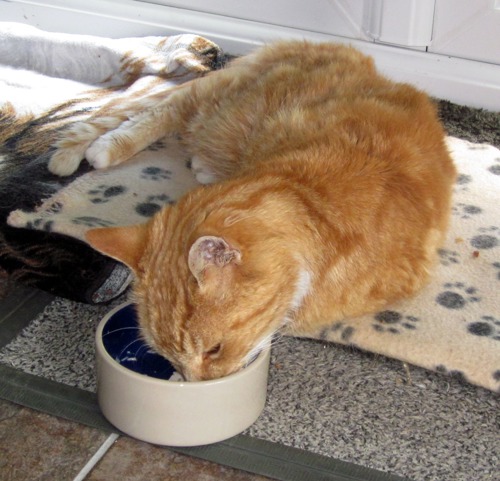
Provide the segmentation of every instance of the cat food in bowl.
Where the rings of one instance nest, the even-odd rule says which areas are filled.
[[[219,379],[196,382],[185,382],[166,359],[152,352],[140,337],[134,305],[128,303],[117,307],[107,314],[99,324],[96,335],[97,384],[98,402],[105,417],[115,426],[123,432],[138,439],[156,444],[175,446],[192,446],[208,444],[224,440],[243,431],[255,421],[263,410],[266,398],[270,351],[263,350],[253,362],[238,372]]]

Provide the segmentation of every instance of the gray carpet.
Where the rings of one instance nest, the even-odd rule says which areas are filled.
[[[500,424],[499,395],[465,383],[462,379],[433,373],[392,360],[344,347],[328,345],[317,341],[282,338],[273,346],[267,405],[261,417],[246,433],[253,437],[275,442],[406,477],[415,481],[499,481],[500,450],[499,433]],[[17,337],[0,351],[0,362],[26,372],[90,391],[95,389],[93,362],[93,337],[96,323],[112,306],[89,306],[57,298]],[[485,142],[500,147],[500,118],[498,114],[454,106],[446,102],[440,102],[442,116],[450,134],[475,142]],[[124,300],[124,296],[113,304]]]

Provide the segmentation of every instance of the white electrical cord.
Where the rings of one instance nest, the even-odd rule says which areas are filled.
[[[118,434],[112,433],[100,447],[74,479],[73,481],[83,481],[86,477],[97,464],[104,456],[118,438],[119,436]]]

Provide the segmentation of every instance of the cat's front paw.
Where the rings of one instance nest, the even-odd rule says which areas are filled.
[[[96,169],[101,169],[109,167],[115,163],[111,153],[108,148],[109,146],[106,141],[101,138],[92,143],[85,153],[85,157],[89,163],[91,165]]]
[[[136,121],[129,120],[122,123],[118,129],[109,131],[94,141],[87,149],[85,153],[85,157],[89,163],[96,169],[102,169],[123,163],[148,146],[148,142],[144,145],[140,143],[140,135],[138,140],[138,136],[132,128],[136,125]]]
[[[96,126],[89,122],[77,122],[68,129],[65,130],[62,137],[54,144],[55,150],[50,159],[48,165],[49,171],[60,176],[68,176],[74,173],[78,168],[81,162],[85,157],[86,151],[90,144],[102,134],[102,127]]]
[[[199,183],[204,185],[211,184],[217,182],[218,178],[216,174],[208,168],[204,162],[199,157],[195,156],[191,158],[191,168],[196,179]]]
[[[61,148],[56,150],[52,155],[48,163],[48,170],[54,174],[64,177],[73,174],[78,168],[84,156],[84,151],[79,145],[72,148]]]

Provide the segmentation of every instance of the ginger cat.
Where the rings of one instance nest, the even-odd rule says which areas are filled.
[[[65,173],[65,159],[79,150],[77,164],[87,146],[86,159],[99,168],[122,162],[168,133],[178,132],[193,159],[193,168],[199,181],[206,184],[185,195],[176,205],[166,207],[145,225],[90,230],[87,237],[90,244],[102,252],[128,264],[136,274],[134,289],[143,335],[152,348],[169,359],[188,381],[218,378],[237,371],[279,332],[301,336],[310,335],[338,320],[375,311],[420,289],[427,281],[448,222],[451,192],[456,173],[444,143],[444,135],[434,107],[425,94],[410,86],[389,81],[376,72],[372,60],[349,46],[291,41],[268,45],[218,71],[184,85],[143,113],[139,104],[122,107],[121,114],[74,130],[51,161],[50,170]],[[124,111],[131,120],[122,123]]]

